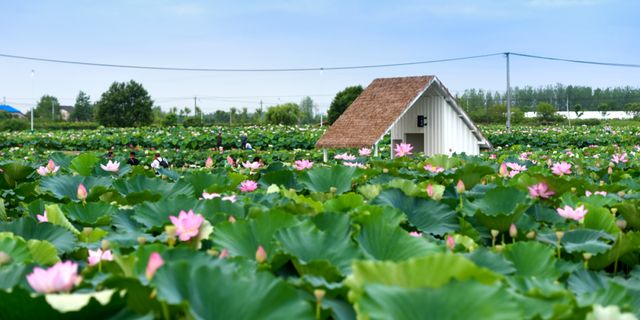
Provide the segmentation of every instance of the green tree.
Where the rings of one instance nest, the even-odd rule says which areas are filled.
[[[178,117],[175,112],[171,112],[167,114],[166,114],[161,122],[162,126],[176,126],[178,123]]]
[[[237,120],[236,118],[237,114],[237,108],[233,107],[231,108],[230,109],[230,125],[233,125],[234,120]],[[234,121],[236,122],[238,121]]]
[[[504,104],[496,104],[498,105],[494,105],[489,108],[489,115],[492,123],[506,123],[507,117],[507,106]]]
[[[575,106],[574,104],[573,110],[576,114],[577,118],[580,118],[584,113],[583,109],[581,104],[576,104]]]
[[[202,126],[202,123],[200,118],[195,116],[191,117],[189,117],[184,120],[183,125],[185,127],[198,127]]]
[[[550,121],[554,120],[555,113],[557,112],[557,109],[553,107],[554,106],[548,103],[539,103],[536,108],[538,115],[539,118],[544,121]]]
[[[247,109],[246,107],[242,109],[242,113],[240,115],[240,122],[244,124],[245,123],[247,122],[249,118],[248,113],[248,107]]]
[[[597,109],[601,114],[603,118],[605,118],[608,112],[611,111],[611,105],[607,103],[602,103],[598,105]]]
[[[640,116],[640,103],[628,103],[625,107],[624,109],[627,114],[628,115],[633,117],[634,119]]]
[[[300,103],[300,108],[303,116],[302,121],[302,123],[308,124],[312,121],[314,117],[314,113],[315,113],[317,109],[317,105],[315,105],[313,100],[308,96],[304,98],[303,98]]]
[[[302,113],[298,105],[294,103],[284,103],[286,104],[269,107],[265,116],[265,123],[270,124],[275,124],[292,125],[297,124],[299,120],[302,115]]]
[[[93,107],[90,101],[90,96],[82,91],[81,90],[77,96],[73,111],[70,116],[70,120],[73,120],[81,122],[87,122],[93,120]]]
[[[342,114],[356,99],[364,90],[362,86],[358,84],[358,86],[347,87],[345,90],[341,91],[336,95],[331,104],[328,112],[329,124],[333,124]]]
[[[49,95],[45,95],[40,98],[37,104],[36,108],[34,112],[34,117],[40,117],[47,121],[52,120],[56,120],[60,121],[62,118],[60,104],[57,98]],[[54,112],[55,118],[52,117],[52,104],[54,107]]]
[[[132,80],[128,83],[122,83],[114,82],[109,89],[109,90],[102,94],[101,98],[98,102],[95,118],[98,123],[105,126],[127,127],[136,126],[146,126],[152,124],[154,119],[152,107],[154,102],[142,85]]]

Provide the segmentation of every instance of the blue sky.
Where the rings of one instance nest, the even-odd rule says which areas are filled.
[[[587,0],[461,1],[183,1],[143,0],[117,1],[35,1],[3,1],[0,5],[0,17],[4,24],[0,31],[0,54],[111,64],[191,68],[299,68],[349,66],[423,61],[510,51],[535,55],[595,61],[640,64],[640,23],[637,18],[640,8],[640,0]],[[505,58],[496,56],[472,60],[400,67],[320,72],[255,73],[227,73],[177,72],[91,67],[0,58],[0,99],[25,112],[29,107],[32,83],[35,98],[47,93],[58,97],[63,105],[73,105],[79,90],[86,91],[94,101],[114,82],[134,80],[142,84],[162,108],[193,106],[193,95],[202,98],[198,103],[207,113],[232,107],[255,109],[262,99],[266,107],[281,102],[297,102],[308,94],[326,110],[336,92],[353,85],[368,85],[374,78],[435,74],[453,93],[469,88],[505,91]],[[511,57],[511,86],[537,86],[558,83],[598,87],[619,86],[640,86],[640,69],[594,66]],[[32,82],[30,74],[32,68],[36,72]]]

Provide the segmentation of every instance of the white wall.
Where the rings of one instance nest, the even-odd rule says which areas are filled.
[[[578,119],[628,119],[633,117],[627,115],[624,111],[609,111],[606,117],[602,117],[601,112],[595,111],[585,111],[583,115]],[[531,118],[538,117],[535,112],[527,112],[524,117]],[[570,119],[577,119],[576,113],[572,111],[569,112]],[[567,111],[558,111],[557,114],[562,116],[567,117]]]

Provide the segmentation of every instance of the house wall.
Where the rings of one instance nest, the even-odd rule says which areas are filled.
[[[401,140],[406,143],[406,133],[421,133],[425,134],[424,145],[425,154],[429,156],[437,154],[450,154],[454,152],[460,153],[465,152],[469,155],[479,155],[479,148],[477,139],[452,108],[444,99],[444,97],[436,95],[431,97],[429,93],[426,93],[418,99],[417,99],[407,112],[401,117],[391,129],[391,140]],[[421,128],[417,126],[417,115],[423,115],[426,117],[425,122],[425,126]],[[452,152],[448,151],[452,148]]]

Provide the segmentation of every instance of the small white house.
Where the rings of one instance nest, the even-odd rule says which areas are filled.
[[[492,145],[449,92],[435,76],[387,78],[375,79],[316,143],[315,148],[375,148],[376,152],[379,143],[387,132],[391,132],[391,148],[400,143],[410,143],[414,148],[413,153],[425,152],[428,156],[453,152],[478,155],[481,149],[493,149]]]

